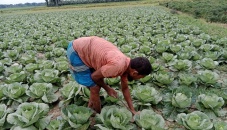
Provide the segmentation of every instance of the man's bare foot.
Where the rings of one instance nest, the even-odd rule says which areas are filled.
[[[95,112],[100,113],[101,111],[101,102],[99,97],[97,98],[92,98],[92,95],[91,98],[89,100],[88,107],[94,110]]]

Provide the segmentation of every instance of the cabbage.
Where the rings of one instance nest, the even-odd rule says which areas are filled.
[[[182,113],[177,115],[177,120],[176,118],[177,123],[178,123],[184,126],[188,129],[197,130],[209,130],[213,127],[213,123],[212,123],[207,115],[199,111],[193,111],[193,112],[188,114]]]
[[[115,106],[107,106],[103,108],[102,109],[100,114],[97,114],[97,118],[100,122],[100,124],[96,124],[95,126],[100,129],[115,129],[126,130],[130,130],[134,128],[134,126],[130,124],[130,120],[132,119],[132,113],[125,108],[119,108]]]
[[[151,109],[147,110],[149,109],[145,109],[141,111],[140,114],[133,115],[135,116],[133,117],[135,121],[138,126],[144,129],[155,130],[160,129],[164,129],[165,123],[165,121],[161,115],[157,114]]]

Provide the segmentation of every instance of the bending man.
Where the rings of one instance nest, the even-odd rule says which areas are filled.
[[[78,83],[83,85],[89,87],[90,91],[90,97],[88,107],[94,109],[97,113],[101,113],[101,103],[99,95],[100,89],[103,88],[108,94],[110,96],[117,98],[117,92],[108,85],[104,83],[104,78],[111,78],[119,76],[121,77],[121,89],[129,108],[133,114],[136,114],[132,102],[128,85],[128,81],[136,80],[142,78],[151,73],[152,69],[151,65],[148,59],[143,57],[139,57],[131,59],[123,54],[116,46],[109,42],[104,39],[94,36],[90,37],[82,37],[75,40],[69,43],[67,51],[67,56],[69,60],[70,64],[70,71],[73,77]]]

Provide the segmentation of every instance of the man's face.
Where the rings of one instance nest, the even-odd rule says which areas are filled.
[[[129,73],[127,79],[128,77],[128,81],[137,80],[141,78],[145,77],[145,75],[140,75],[136,72],[137,73],[133,72],[131,73]]]

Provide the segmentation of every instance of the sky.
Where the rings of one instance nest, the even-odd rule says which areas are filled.
[[[45,0],[0,0],[0,4],[17,4],[22,3],[22,4],[26,3],[30,3],[37,2],[35,3],[45,2]]]

